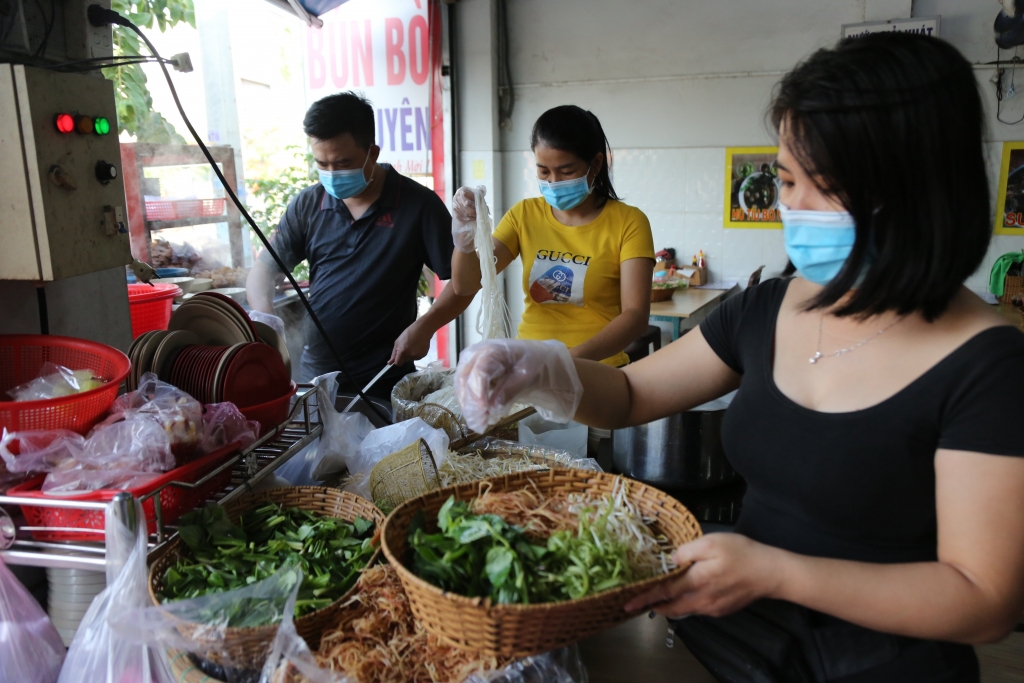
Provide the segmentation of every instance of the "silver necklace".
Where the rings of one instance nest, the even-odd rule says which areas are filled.
[[[831,353],[827,356],[821,352],[821,348],[823,325],[825,315],[823,312],[819,324],[819,329],[816,350],[814,355],[808,359],[810,364],[815,364],[821,359],[829,356],[838,358],[855,350],[865,345],[879,336],[904,319],[902,316],[898,318],[874,334],[862,340],[851,347],[839,349]]]

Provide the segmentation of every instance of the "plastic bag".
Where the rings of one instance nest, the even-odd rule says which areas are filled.
[[[463,683],[532,683],[537,680],[546,683],[588,683],[588,673],[581,656],[578,645],[574,644],[561,649],[517,660],[500,670],[472,674]]]
[[[353,473],[353,466],[358,462],[360,449],[362,442],[374,429],[367,416],[359,412],[339,413],[336,408],[338,371],[314,378],[313,382],[317,388],[317,404],[320,420],[323,424],[323,433],[317,455],[317,460],[311,474],[314,480],[321,481],[346,469]]]
[[[170,450],[178,464],[183,464],[195,455],[203,435],[202,405],[187,393],[158,379],[154,373],[148,372],[142,375],[137,390],[117,398],[111,408],[111,415],[93,429],[95,433],[121,421],[134,417],[147,418],[156,423],[168,434]]]
[[[203,405],[202,419],[203,423],[202,438],[197,450],[198,455],[206,455],[235,442],[239,442],[242,449],[246,448],[256,441],[259,435],[260,427],[259,423],[255,421],[248,421],[238,408],[232,402]]]
[[[248,312],[250,320],[262,323],[270,327],[283,341],[285,338],[285,327],[284,322],[280,317],[253,309]]]
[[[301,451],[293,456],[275,471],[275,475],[287,481],[294,486],[306,486],[315,485],[320,483],[312,477],[312,472],[318,461],[319,438],[309,444]]]
[[[47,615],[28,591],[0,559],[0,683],[53,683],[57,680],[65,654],[65,649],[60,636]]]
[[[10,432],[5,428],[0,436],[0,455],[7,469],[12,473],[49,472],[75,458],[84,448],[85,438],[78,434],[67,430],[54,430]]]
[[[454,384],[455,369],[445,368],[440,361],[434,361],[421,371],[409,374],[398,381],[392,391],[391,400],[396,422],[410,419],[416,416],[415,412],[425,397],[442,389],[446,383]],[[462,415],[459,409],[458,414]]]
[[[91,369],[75,370],[46,361],[42,366],[39,376],[27,383],[15,387],[7,392],[16,402],[41,400],[45,400],[72,395],[100,387],[104,384],[104,380],[96,378]]]
[[[302,573],[296,566],[285,566],[268,578],[236,590],[208,594],[199,598],[169,602],[156,606],[139,607],[121,616],[114,628],[118,635],[127,641],[161,650],[168,648],[194,654],[201,670],[208,675],[229,683],[257,681],[270,683],[274,672],[285,659],[312,662],[313,658],[305,644],[295,631],[292,620],[299,588],[302,582]],[[278,635],[266,642],[263,649],[250,643],[245,649],[237,648],[237,636],[228,629],[270,625],[278,623]],[[310,683],[333,683],[339,679],[322,677]]]
[[[176,683],[162,650],[127,640],[114,632],[113,626],[121,623],[128,613],[149,604],[147,559],[148,541],[145,517],[141,503],[135,500],[135,516],[138,523],[133,531],[117,518],[115,511],[117,503],[109,503],[106,514],[106,564],[107,587],[94,599],[84,617],[67,654],[58,683],[133,683],[140,680],[149,683]]]
[[[583,391],[571,354],[564,344],[555,340],[537,341],[492,339],[474,344],[462,352],[456,373],[456,393],[466,421],[470,428],[481,434],[511,412],[515,404],[522,403],[535,407],[538,413],[547,420],[564,423],[569,421],[576,413]]]
[[[433,428],[420,418],[414,418],[372,431],[363,441],[357,458],[349,466],[349,472],[354,478],[344,489],[371,500],[370,474],[374,467],[386,457],[423,438],[429,448],[435,464],[438,468],[444,462],[448,452],[449,439],[444,430]]]
[[[579,458],[585,458],[587,453],[588,426],[572,421],[564,424],[546,420],[540,415],[532,415],[519,421],[519,439],[521,443],[569,452]]]

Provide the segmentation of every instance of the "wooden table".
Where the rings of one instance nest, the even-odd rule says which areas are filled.
[[[650,310],[650,321],[668,322],[672,324],[672,341],[678,339],[681,335],[681,325],[683,321],[689,319],[699,322],[726,296],[738,290],[738,286],[730,290],[719,290],[688,288],[676,291],[672,299],[665,302],[652,303]]]

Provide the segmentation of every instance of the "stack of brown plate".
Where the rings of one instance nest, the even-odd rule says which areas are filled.
[[[228,401],[241,408],[258,405],[281,397],[290,390],[290,361],[284,341],[269,326],[251,322],[242,306],[229,298],[214,292],[200,292],[184,303],[172,315],[167,330],[148,332],[135,339],[128,352],[133,367],[127,381],[129,391],[136,390],[143,373],[153,372],[162,380],[182,389],[204,404]]]
[[[290,376],[279,353],[267,344],[247,342],[242,342],[231,346],[188,346],[178,354],[170,370],[168,381],[203,403],[230,402],[241,408],[259,405],[281,397],[290,390]]]

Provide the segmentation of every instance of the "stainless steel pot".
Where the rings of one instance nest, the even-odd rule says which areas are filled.
[[[612,431],[612,459],[616,471],[659,488],[674,490],[713,488],[733,481],[739,476],[726,459],[721,440],[721,424],[726,410],[720,409],[687,411],[643,425]]]

